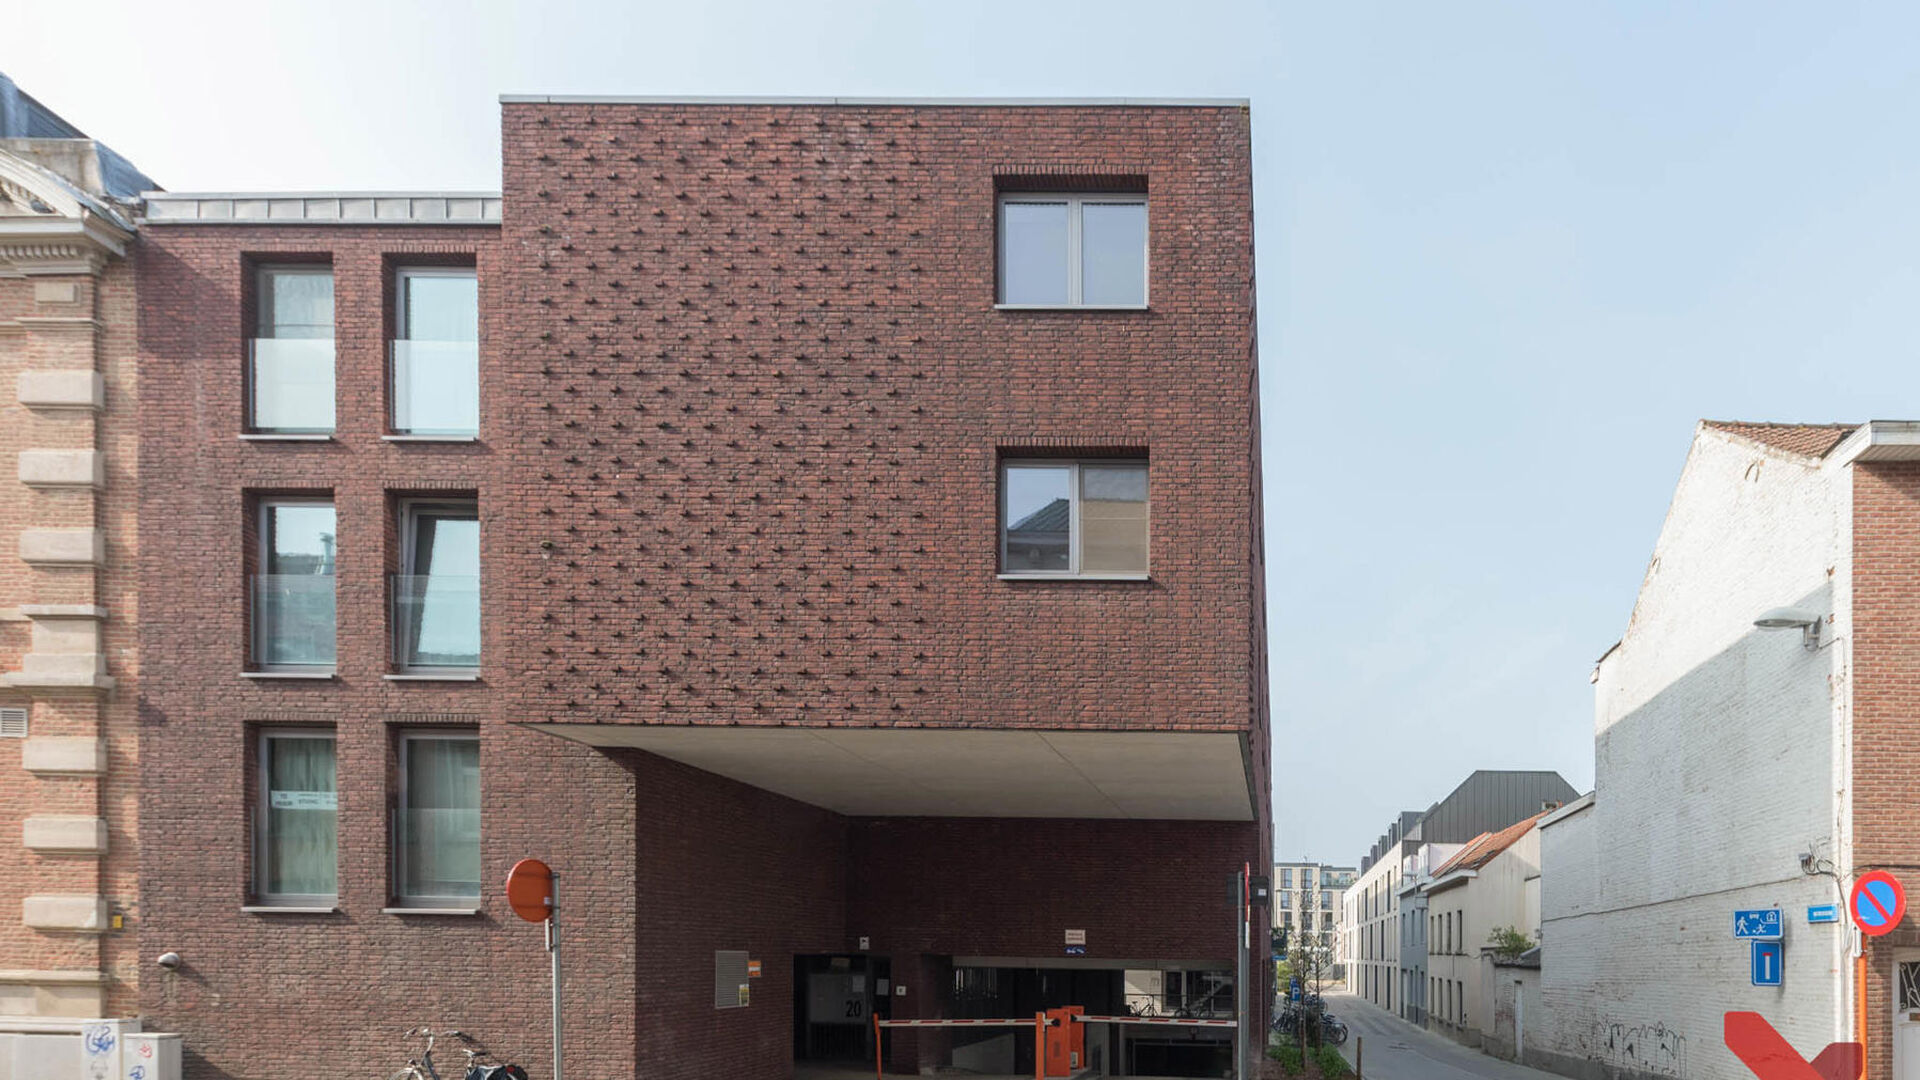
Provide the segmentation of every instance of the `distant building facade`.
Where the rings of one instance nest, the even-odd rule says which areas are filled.
[[[1497,928],[1512,928],[1537,944],[1539,931],[1540,864],[1538,823],[1552,811],[1544,811],[1504,829],[1475,837],[1439,866],[1418,888],[1424,900],[1425,980],[1426,1026],[1472,1046],[1480,1046],[1493,1018],[1489,989],[1492,968],[1487,962],[1490,943]]]
[[[1286,930],[1291,945],[1310,944],[1330,950],[1331,963],[1327,978],[1344,981],[1343,933],[1341,922],[1344,910],[1343,893],[1357,878],[1357,869],[1306,861],[1276,863],[1273,870],[1271,911],[1275,930]]]
[[[1428,927],[1423,886],[1448,859],[1481,834],[1495,832],[1577,797],[1577,793],[1558,773],[1550,771],[1478,770],[1442,799],[1423,811],[1403,811],[1371,848],[1343,902],[1351,960],[1347,975],[1349,991],[1413,1023],[1424,1024],[1428,1009]]]
[[[80,1021],[135,1012],[138,976],[137,703],[141,692],[135,638],[137,432],[136,315],[131,255],[135,237],[132,198],[154,184],[125,161],[0,75],[0,455],[10,472],[0,484],[0,1024],[0,1072],[69,1055],[78,1070]]]

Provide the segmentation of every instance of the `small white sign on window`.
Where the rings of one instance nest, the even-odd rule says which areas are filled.
[[[270,805],[272,809],[295,810],[326,810],[331,811],[337,809],[337,793],[332,791],[271,791],[270,796]]]

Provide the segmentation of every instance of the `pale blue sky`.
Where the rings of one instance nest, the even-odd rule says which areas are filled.
[[[1592,784],[1590,662],[1620,635],[1697,418],[1816,420],[1911,416],[1914,361],[1920,231],[1920,9],[1909,5],[1425,3],[889,3],[197,4],[24,5],[9,15],[0,70],[174,189],[496,188],[498,93],[1057,95],[1234,95],[1253,99],[1279,854],[1353,862],[1400,807],[1425,807],[1476,767],[1557,768],[1582,790]]]

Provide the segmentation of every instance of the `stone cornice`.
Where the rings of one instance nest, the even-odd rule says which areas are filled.
[[[13,277],[50,275],[97,274],[105,263],[125,256],[130,233],[83,210],[80,218],[40,215],[20,217],[0,217],[0,276]]]

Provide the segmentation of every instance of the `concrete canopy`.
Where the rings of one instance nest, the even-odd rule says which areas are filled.
[[[1208,820],[1253,821],[1250,778],[1241,737],[1238,733],[832,728],[609,724],[531,724],[526,726],[593,746],[634,748],[850,816],[898,816]]]

